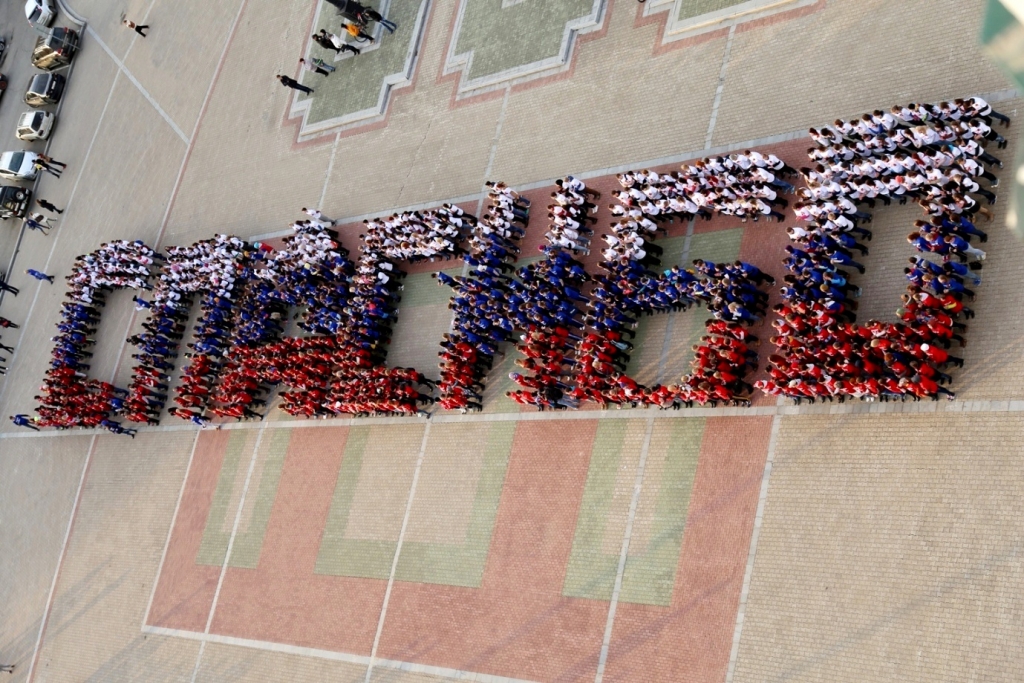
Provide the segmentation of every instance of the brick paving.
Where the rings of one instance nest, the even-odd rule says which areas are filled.
[[[365,681],[423,683],[462,679],[558,681],[605,681],[1019,681],[1021,589],[1019,475],[1024,324],[1016,272],[1024,247],[1001,228],[1007,203],[1001,194],[963,370],[956,372],[961,400],[929,414],[932,404],[780,407],[761,397],[756,416],[723,409],[674,414],[593,410],[574,416],[535,414],[503,398],[515,354],[508,354],[488,378],[485,414],[424,422],[297,423],[273,410],[266,424],[216,431],[144,430],[136,440],[69,433],[22,439],[5,420],[0,432],[0,658],[19,664],[13,680],[110,681]],[[461,0],[431,1],[410,85],[397,89],[371,124],[307,142],[290,116],[291,99],[271,76],[290,72],[305,48],[315,6],[308,0],[271,3],[132,0],[118,7],[96,0],[71,0],[91,22],[52,151],[72,165],[63,180],[43,179],[39,192],[69,210],[51,238],[26,237],[17,263],[64,272],[73,257],[113,237],[177,244],[229,231],[248,238],[280,231],[304,204],[344,219],[344,243],[353,249],[363,215],[455,199],[474,212],[485,177],[525,185],[536,206],[545,206],[551,178],[572,171],[606,194],[615,184],[608,170],[623,165],[675,170],[667,159],[787,133],[896,102],[1002,91],[1007,85],[974,46],[980,0],[935,9],[928,1],[793,2],[725,29],[686,33],[693,9],[731,11],[738,3],[609,0],[596,30],[576,38],[571,55],[540,78],[469,91],[448,56],[474,32],[495,58],[482,76],[525,65],[565,27],[541,13],[520,32],[455,31]],[[744,258],[779,276],[784,226],[725,218],[672,226],[664,247],[672,260]],[[4,315],[23,322],[16,359],[0,390],[4,415],[29,406],[46,362],[48,339],[62,290],[37,285],[3,302]],[[445,263],[413,267],[389,361],[433,373],[438,335],[447,328],[445,293],[426,274]],[[862,304],[865,316],[891,317],[907,252],[903,238],[917,210],[894,206],[877,211]],[[684,372],[704,310],[644,319],[632,372],[643,381],[670,381]],[[132,321],[128,292],[111,296],[91,373],[123,381],[129,366],[121,344]],[[759,144],[800,166],[806,139]],[[145,41],[118,25],[121,10],[154,25]],[[535,220],[524,242],[524,258],[536,252],[545,227]],[[759,502],[765,506],[754,557],[749,556]],[[1017,118],[1021,100],[1003,98],[996,106]],[[1013,158],[1021,129],[1015,121],[1004,157]],[[527,17],[534,0],[505,9]],[[774,463],[767,489],[761,489],[767,459]],[[119,72],[100,39],[131,73]]]

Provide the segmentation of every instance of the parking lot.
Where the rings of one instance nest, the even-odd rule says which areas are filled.
[[[7,79],[7,89],[0,98],[0,152],[24,150],[42,152],[47,149],[48,140],[30,141],[19,140],[16,136],[18,121],[23,113],[37,110],[24,103],[25,93],[30,82],[35,75],[46,73],[32,65],[32,54],[38,37],[48,33],[47,29],[30,25],[25,16],[25,2],[13,1],[0,5],[0,37],[7,41],[7,48],[0,65],[0,71]],[[17,247],[23,222],[15,218],[0,221],[0,271],[6,272]],[[60,12],[50,27],[66,26],[75,29],[80,28],[66,15]],[[33,181],[15,181],[0,178],[0,185],[17,185],[32,189],[37,184]],[[43,106],[39,110],[57,114],[60,104]],[[60,74],[67,78],[72,68],[64,67],[51,72]],[[51,138],[57,130],[55,121]]]

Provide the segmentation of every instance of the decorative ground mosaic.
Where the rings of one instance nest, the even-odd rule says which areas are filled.
[[[348,42],[362,52],[358,56],[345,51],[339,54],[323,48],[311,40],[307,41],[306,57],[320,58],[336,69],[329,77],[303,70],[299,81],[315,90],[312,94],[295,93],[288,118],[302,117],[299,136],[300,140],[314,137],[327,132],[382,120],[394,90],[411,84],[432,0],[375,0],[364,4],[378,9],[383,16],[399,25],[392,35],[378,24],[370,23],[370,32],[376,42],[360,42],[348,37]],[[324,29],[333,34],[343,34],[342,21],[333,5],[320,0],[313,23],[311,34]]]
[[[503,1],[499,9],[493,0],[459,0],[455,25],[444,68],[445,75],[461,71],[458,92],[459,96],[480,93],[558,72],[569,65],[577,36],[599,29],[603,21],[607,0],[520,0],[516,2]]]
[[[778,12],[788,11],[821,3],[821,0],[648,0],[644,9],[645,17],[661,12],[669,12],[662,43],[666,43],[722,29],[767,17]]]

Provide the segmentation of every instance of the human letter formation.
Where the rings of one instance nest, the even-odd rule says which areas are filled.
[[[114,241],[75,261],[34,425],[100,427],[124,433],[115,417],[156,425],[171,394],[171,379],[194,298],[201,311],[169,413],[202,426],[214,418],[258,419],[271,391],[281,386],[281,407],[295,416],[427,415],[430,403],[447,410],[481,410],[485,378],[502,350],[514,343],[517,352],[510,399],[542,409],[575,409],[583,402],[637,406],[747,405],[755,390],[800,401],[953,398],[949,368],[964,362],[948,352],[953,341],[965,345],[966,323],[986,254],[972,243],[988,239],[975,225],[976,215],[990,219],[996,179],[989,169],[1002,164],[982,146],[988,140],[1006,146],[991,124],[1010,121],[978,97],[933,105],[913,104],[811,130],[810,165],[797,171],[773,155],[752,151],[695,161],[670,174],[643,170],[619,174],[610,229],[595,237],[597,193],[572,175],[555,182],[540,260],[517,269],[521,241],[535,208],[504,183],[489,183],[489,208],[479,218],[454,205],[364,221],[357,260],[351,261],[330,220],[309,209],[280,249],[223,235],[158,254],[141,242]],[[790,227],[781,303],[774,307],[766,378],[751,384],[760,341],[749,329],[768,315],[768,287],[776,280],[752,264],[694,261],[690,268],[662,262],[658,238],[672,221],[708,220],[715,214],[783,221],[790,199],[793,211],[803,224]],[[452,288],[453,329],[441,339],[438,383],[413,368],[387,368],[386,355],[403,290],[402,262],[452,260],[465,263],[465,276],[435,273],[438,285]],[[909,258],[899,323],[856,322],[858,288],[850,271],[865,271],[856,259],[871,239],[869,208],[913,199],[927,213],[907,239],[920,254]],[[704,305],[710,315],[687,374],[671,384],[646,387],[625,374],[640,317]],[[88,377],[89,359],[106,292],[116,288],[138,289],[137,308],[149,312],[142,331],[127,340],[138,350],[128,390]],[[577,258],[600,248],[600,274],[589,273]],[[307,336],[285,336],[291,309],[304,311],[296,326]],[[788,180],[798,176],[804,181],[799,190]]]

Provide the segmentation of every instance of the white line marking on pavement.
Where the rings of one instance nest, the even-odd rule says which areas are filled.
[[[204,632],[204,634],[209,635],[223,584],[229,565],[248,492],[266,425],[264,424],[257,436],[244,483],[239,500],[234,521],[225,554]],[[200,647],[191,679],[191,683],[195,683],[199,672],[207,640],[203,640]]]
[[[493,166],[496,156],[498,146],[507,112],[511,89],[509,85],[505,90],[498,118],[494,135],[489,153],[488,162],[485,169],[484,177],[485,181],[491,179],[491,175],[493,171]]]
[[[610,648],[610,643],[626,565],[633,526],[642,490],[645,468],[654,426],[654,419],[648,419],[638,465],[623,539],[603,638],[595,680],[595,683],[602,683]]]
[[[360,665],[367,665],[371,659],[367,656],[272,642],[159,627],[148,626],[143,628],[143,633],[248,648],[262,651],[301,656]],[[375,662],[378,667],[478,683],[535,683],[527,680],[510,678],[496,675],[433,666],[412,662],[383,659],[379,659]]]
[[[115,63],[118,67],[135,86],[143,96],[154,108],[186,145],[190,145],[190,140],[186,137],[184,133],[146,89],[142,85],[91,27],[87,26],[86,31],[101,47]]]
[[[325,172],[325,177],[319,202],[315,208],[319,210],[324,206],[329,183],[332,175],[335,159],[341,136],[340,132],[335,134],[335,140],[333,144],[327,168]]]
[[[122,59],[122,62],[126,62],[130,53],[134,47],[140,36],[137,32],[133,30],[131,40],[129,46]],[[140,25],[146,25],[148,21],[153,8],[156,4],[156,0],[152,0],[139,22]]]
[[[407,504],[398,539],[387,586],[373,643],[365,677],[365,683],[370,683],[377,652],[385,621],[388,605],[394,582],[398,564],[414,500],[431,428],[431,422],[427,421],[425,427],[409,493]]]
[[[94,451],[97,437],[95,435],[91,439],[74,502],[69,518],[60,553],[45,605],[44,612],[35,644],[26,682],[32,681],[46,627],[48,622],[57,585],[61,570],[66,554],[76,514],[80,504],[87,474]]]
[[[157,587],[159,583],[169,546],[171,538],[178,516],[185,489],[193,462],[199,438],[201,431],[197,431],[195,437],[179,492],[171,522],[169,527],[159,563],[142,623],[143,628],[147,624],[150,614]]]
[[[634,419],[675,419],[744,416],[811,416],[864,414],[1017,413],[1024,412],[1024,400],[974,400],[950,402],[862,402],[838,404],[821,404],[796,406],[791,404],[745,407],[685,408],[680,411],[636,408],[626,408],[621,410],[560,412],[436,414],[431,417],[431,423],[454,423],[556,421]],[[230,430],[256,429],[263,426],[293,429],[353,426],[423,424],[422,418],[397,417],[337,418],[326,420],[272,420],[255,423],[251,422],[228,423],[216,425],[215,429]],[[103,434],[102,430],[77,429],[64,431],[14,432],[0,433],[0,439],[56,438],[94,434]],[[196,426],[185,424],[138,428],[139,433],[160,432],[176,432],[197,430]]]
[[[716,123],[725,83],[726,73],[736,28],[735,23],[730,26],[722,61],[719,77],[706,136],[704,150],[710,150]]]
[[[773,419],[766,461],[756,513],[742,588],[727,673],[726,683],[732,683],[734,676],[746,606],[759,536],[762,524],[769,484],[781,422],[781,416],[777,415]]]

